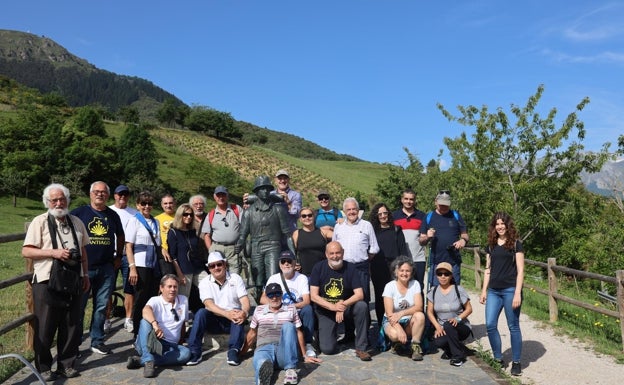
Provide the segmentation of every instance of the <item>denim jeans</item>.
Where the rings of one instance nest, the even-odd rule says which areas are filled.
[[[522,336],[519,324],[519,320],[521,307],[513,309],[512,304],[515,291],[515,286],[503,289],[496,289],[488,288],[485,311],[487,334],[492,350],[493,355],[495,359],[502,359],[501,337],[497,328],[498,323],[498,319],[502,310],[504,309],[508,327],[510,332],[512,353],[512,361],[516,362],[520,362],[522,349]]]
[[[226,333],[230,334],[228,345],[228,349],[235,349],[240,350],[243,344],[245,335],[244,325],[235,323],[224,317],[217,316],[205,308],[201,308],[195,313],[192,327],[188,342],[188,347],[194,356],[200,356],[202,352],[202,340],[205,333],[208,332],[212,334]]]
[[[292,322],[287,322],[282,325],[281,330],[280,340],[278,344],[267,344],[260,347],[256,348],[253,358],[253,363],[255,374],[255,383],[258,384],[258,372],[263,362],[269,360],[282,369],[295,369],[298,361],[298,341],[296,328]]]
[[[90,290],[83,295],[81,307],[83,314],[91,294],[93,301],[93,308],[90,329],[91,346],[94,347],[102,343],[104,339],[104,323],[106,319],[106,309],[109,299],[114,288],[115,271],[112,263],[92,267],[88,272],[90,283]]]
[[[313,343],[313,335],[315,328],[315,317],[312,305],[311,304],[305,306],[298,310],[299,317],[302,323],[302,327],[304,335],[304,339],[305,343]]]
[[[147,320],[142,319],[140,323],[139,331],[137,335],[135,346],[136,351],[141,357],[141,362],[144,366],[145,362],[154,361],[155,366],[185,365],[191,357],[191,354],[188,348],[176,343],[172,343],[163,339],[160,339],[163,349],[163,355],[154,354],[150,353],[147,346],[148,336],[153,327]]]

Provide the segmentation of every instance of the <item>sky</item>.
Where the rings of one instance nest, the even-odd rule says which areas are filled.
[[[579,115],[587,130],[585,149],[598,150],[607,141],[615,151],[618,136],[624,133],[624,1],[534,0],[517,1],[317,0],[282,0],[164,1],[158,0],[104,1],[22,0],[3,3],[0,15],[0,28],[44,35],[102,70],[148,79],[188,104],[210,107],[230,113],[235,119],[299,136],[335,151],[370,161],[406,165],[405,147],[423,163],[439,157],[443,167],[451,161],[442,139],[475,130],[448,121],[436,107],[438,102],[457,115],[457,106],[487,106],[492,111],[499,107],[508,112],[511,105],[523,106],[541,83],[546,88],[538,109],[544,112],[556,107],[558,127],[584,97],[589,97],[590,103]]]

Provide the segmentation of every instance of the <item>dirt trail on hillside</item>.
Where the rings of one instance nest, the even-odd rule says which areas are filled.
[[[621,383],[624,376],[624,365],[618,365],[611,356],[595,353],[590,346],[565,336],[555,335],[554,330],[545,323],[531,320],[527,315],[521,314],[520,323],[523,339],[523,349],[522,358],[523,374],[520,378],[523,384],[567,384],[612,384]],[[485,328],[484,305],[480,304],[478,294],[472,290],[470,293],[473,312],[470,319],[475,337],[487,352],[490,348]],[[511,359],[511,351],[509,333],[503,312],[499,319],[499,330],[502,340],[503,359],[508,363]],[[509,373],[510,365],[507,365],[506,372]]]

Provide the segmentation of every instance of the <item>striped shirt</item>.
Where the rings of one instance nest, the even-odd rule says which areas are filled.
[[[275,344],[279,343],[281,334],[281,326],[287,322],[292,322],[296,328],[300,328],[302,324],[296,309],[294,305],[282,305],[277,312],[272,312],[269,305],[259,305],[255,310],[250,323],[250,328],[257,330],[257,348],[267,344]]]

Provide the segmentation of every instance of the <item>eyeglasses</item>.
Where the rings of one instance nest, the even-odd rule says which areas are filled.
[[[442,195],[443,194],[450,195],[451,193],[451,191],[449,190],[439,190],[438,194]]]
[[[190,213],[186,212],[188,213],[184,213],[183,212],[182,217],[192,217],[193,215],[193,213]]]
[[[449,277],[453,274],[452,273],[445,271],[437,271],[436,274],[438,277],[442,276]]]
[[[301,218],[303,219],[308,218],[312,218],[313,216],[313,214],[301,214]]]
[[[178,321],[180,320],[178,315],[174,308],[172,306],[171,311],[172,315],[173,313],[174,319],[176,322],[180,322]]]
[[[380,217],[384,216],[388,216],[389,212],[385,211],[387,212],[378,212],[377,216],[378,215]]]
[[[225,227],[229,227],[229,223],[228,223],[226,218],[225,217],[221,220],[224,222]]]
[[[47,199],[47,201],[55,204],[58,203],[62,203],[67,202],[67,199],[64,197],[60,198],[50,199]]]
[[[274,293],[267,294],[267,297],[270,299],[279,298],[283,295],[282,294],[278,292],[274,292]]]
[[[213,269],[219,267],[223,267],[224,263],[222,262],[218,262],[214,263],[208,264],[208,268],[211,269]]]
[[[292,259],[281,259],[280,262],[280,264],[285,264],[287,263],[292,265],[293,261]]]
[[[108,194],[108,191],[104,190],[92,190],[91,193],[93,193],[95,195],[104,195]]]
[[[318,199],[319,201],[323,201],[327,200],[328,201],[330,200],[329,196],[319,196]]]
[[[153,206],[153,202],[149,202],[143,201],[144,202],[140,202],[139,205],[144,207],[147,206]]]
[[[191,205],[195,206],[205,206],[205,203],[201,202],[196,202]]]

